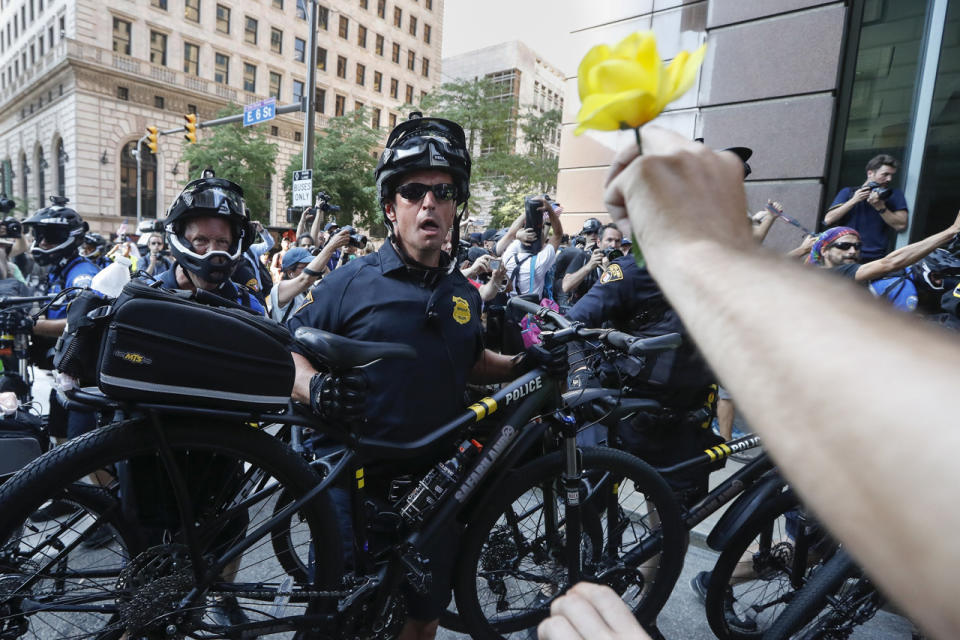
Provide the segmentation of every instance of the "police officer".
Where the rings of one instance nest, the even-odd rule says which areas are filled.
[[[619,372],[614,372],[595,362],[575,363],[570,382],[571,388],[587,386],[626,387],[626,394],[659,400],[665,409],[657,414],[639,414],[618,427],[622,446],[655,466],[667,466],[693,456],[707,448],[723,442],[711,429],[712,415],[716,401],[715,378],[692,342],[687,338],[684,326],[647,270],[638,266],[633,256],[623,256],[611,262],[598,281],[567,313],[568,320],[582,322],[589,326],[600,326],[607,321],[613,328],[641,337],[651,337],[677,332],[686,338],[678,349],[651,356],[641,370],[627,357],[617,363]],[[707,493],[708,470],[699,470],[692,473],[672,474],[668,480],[681,502],[688,506]]]
[[[91,261],[100,269],[104,268],[111,262],[105,255],[106,241],[101,234],[93,232],[89,232],[85,234],[79,253],[83,257]]]
[[[265,312],[264,307],[248,289],[233,282],[230,278],[236,267],[243,258],[243,251],[249,247],[253,233],[244,207],[243,191],[239,185],[223,178],[203,178],[190,182],[171,205],[164,223],[168,245],[175,262],[174,267],[157,277],[165,288],[195,291],[199,289],[208,291],[261,313]]]
[[[478,292],[458,270],[454,257],[441,251],[448,231],[452,231],[452,247],[459,247],[459,224],[469,196],[470,160],[462,127],[448,120],[425,118],[416,113],[391,131],[375,172],[377,190],[389,236],[376,253],[362,256],[333,271],[309,292],[307,300],[288,322],[292,331],[303,325],[318,328],[354,339],[399,342],[414,346],[419,357],[414,361],[383,360],[342,376],[320,373],[300,353],[293,354],[297,372],[292,398],[308,404],[323,417],[332,421],[358,419],[358,431],[391,439],[412,441],[429,433],[461,412],[467,381],[490,382],[507,379],[541,362],[565,372],[566,364],[562,356],[539,348],[512,359],[482,348],[481,304]],[[407,603],[409,617],[399,638],[434,638],[440,613],[449,599],[454,544],[445,536],[431,546],[432,589],[429,598],[408,592]]]
[[[583,233],[586,239],[586,250],[575,256],[568,266],[562,281],[562,288],[573,303],[579,300],[597,282],[612,259],[622,255],[619,249],[622,233],[614,224],[604,226],[594,217],[585,222]]]

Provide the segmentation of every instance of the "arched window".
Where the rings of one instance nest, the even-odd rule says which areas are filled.
[[[57,162],[56,191],[57,195],[65,196],[65,164],[67,159],[62,138],[59,138],[56,146]]]
[[[120,155],[120,213],[121,217],[136,219],[136,202],[137,162],[131,151],[136,149],[136,141],[131,141],[122,148]],[[144,145],[141,169],[141,194],[142,218],[153,218],[157,216],[156,188],[157,184],[157,159]]]
[[[38,208],[45,206],[46,199],[45,188],[45,177],[48,164],[43,154],[43,147],[37,147],[37,168],[38,172],[37,181],[37,186]]]

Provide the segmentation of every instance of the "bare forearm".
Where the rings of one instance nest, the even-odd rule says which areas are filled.
[[[559,215],[551,209],[548,214],[551,225],[551,235],[548,242],[553,245],[555,249],[559,248],[560,243],[562,239],[563,230]]]
[[[500,382],[511,379],[514,375],[514,368],[515,362],[513,357],[495,353],[487,348],[479,360],[474,367],[469,377],[470,381],[474,383],[481,384]]]
[[[589,272],[596,267],[589,262],[575,272],[566,274],[562,280],[561,287],[564,293],[569,293],[575,290],[585,279]]]
[[[908,221],[908,212],[904,210],[893,211],[886,208],[882,213],[878,212],[885,223],[896,231],[901,232],[906,230]]]
[[[501,256],[514,239],[521,226],[524,222],[525,216],[521,214],[512,224],[505,235],[495,244],[495,251],[496,255]]]
[[[59,337],[63,332],[66,327],[66,319],[39,319],[34,326],[34,333],[38,335],[49,337]]]
[[[295,380],[291,395],[293,400],[309,404],[310,400],[310,382],[313,376],[318,372],[308,360],[300,354],[291,352],[295,367]]]
[[[953,226],[945,230],[932,235],[917,242],[900,248],[880,259],[863,265],[856,273],[856,281],[872,280],[906,267],[925,257],[935,249],[951,240],[959,230]]]
[[[952,488],[960,482],[960,470],[953,457],[960,440],[951,412],[942,409],[960,386],[960,375],[953,364],[960,358],[960,346],[899,315],[879,313],[866,294],[847,282],[766,256],[757,250],[742,251],[706,243],[671,253],[654,247],[645,248],[651,270],[717,374],[795,486],[871,574],[937,637],[960,637],[960,618],[955,611],[960,592],[954,569],[960,562],[960,551],[952,538],[960,523]],[[915,447],[909,424],[923,424],[925,436],[935,438],[937,447]],[[857,375],[830,354],[857,354]],[[842,309],[823,308],[827,297],[844,301]],[[910,473],[890,474],[890,468],[903,468],[908,450]],[[817,443],[817,464],[809,464],[811,443]],[[926,523],[922,545],[917,542],[919,522]],[[783,339],[786,330],[796,339]],[[808,372],[817,371],[816,383]]]
[[[827,211],[824,217],[824,223],[827,227],[835,224],[847,214],[855,203],[848,200],[848,201],[838,206]]]

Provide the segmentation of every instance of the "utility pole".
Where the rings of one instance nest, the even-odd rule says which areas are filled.
[[[139,137],[136,147],[137,175],[136,194],[136,206],[137,224],[135,229],[139,230],[139,226],[142,218],[142,213],[141,174],[142,144],[147,137],[146,135]]]
[[[316,77],[316,37],[318,25],[318,0],[310,0],[309,29],[309,42],[308,65],[306,95],[303,99],[305,112],[304,123],[304,142],[302,170],[312,169],[314,149],[314,133],[315,125],[314,108]]]

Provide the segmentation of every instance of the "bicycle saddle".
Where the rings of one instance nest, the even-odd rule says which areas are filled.
[[[382,358],[416,359],[417,351],[408,345],[397,343],[360,341],[343,337],[321,330],[308,327],[299,327],[293,334],[297,344],[308,350],[308,354],[321,361],[332,369],[344,369],[364,366]]]

